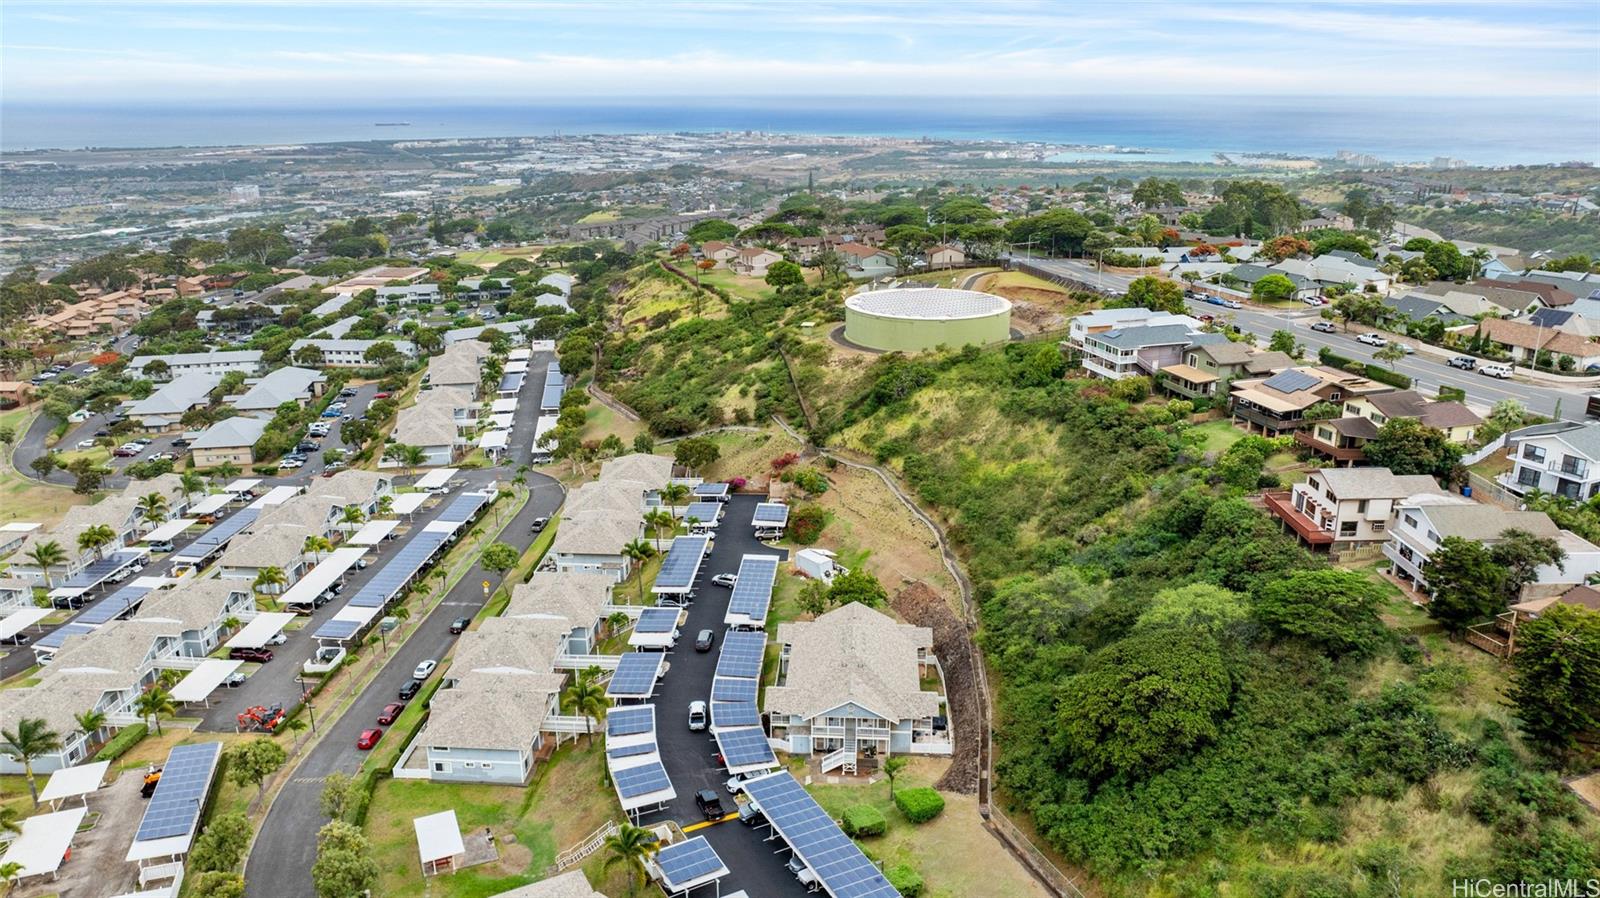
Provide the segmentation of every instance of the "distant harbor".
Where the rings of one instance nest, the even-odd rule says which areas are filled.
[[[411,122],[405,121],[401,121],[389,122],[381,121],[373,124],[377,127],[407,127],[411,126]]]

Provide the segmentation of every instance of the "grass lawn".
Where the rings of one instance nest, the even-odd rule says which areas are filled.
[[[1004,271],[991,274],[978,282],[976,286],[981,289],[993,289],[1005,287],[1027,288],[1066,295],[1068,291],[1059,285],[1020,271]]]
[[[701,274],[701,282],[707,285],[722,288],[735,297],[746,300],[761,299],[771,295],[772,290],[763,279],[743,276],[726,269],[715,269]]]
[[[1204,435],[1204,441],[1201,448],[1205,452],[1223,452],[1245,435],[1241,430],[1235,427],[1228,420],[1216,420],[1194,426],[1191,431]]]
[[[435,783],[413,780],[382,780],[375,790],[366,828],[381,875],[375,894],[387,896],[440,896],[444,898],[481,898],[540,879],[558,853],[576,844],[607,820],[620,818],[609,788],[603,787],[603,756],[598,741],[592,748],[581,742],[565,746],[543,764],[528,787]],[[464,832],[490,827],[496,833],[501,854],[498,861],[444,876],[424,878],[418,874],[413,818],[453,808]],[[598,875],[603,858],[599,855],[589,862],[591,877]],[[602,889],[621,884],[620,872],[616,884],[593,878]],[[623,888],[612,888],[605,893],[623,895]]]
[[[0,454],[0,510],[0,523],[19,521],[36,522],[48,527],[58,522],[68,508],[89,503],[89,497],[75,494],[68,487],[43,483],[21,474],[12,467],[10,450]],[[32,408],[13,410],[0,414],[0,423],[12,425],[20,436],[32,419]]]
[[[633,440],[637,434],[645,431],[645,427],[641,422],[628,420],[599,401],[591,401],[586,410],[586,420],[583,432],[584,440],[592,439],[599,440],[610,434],[617,434],[625,445],[631,446]]]
[[[1030,898],[1047,894],[1041,885],[982,827],[973,796],[945,794],[946,810],[939,816],[923,825],[913,825],[903,817],[890,799],[887,779],[872,785],[813,785],[808,790],[831,816],[838,818],[847,807],[868,803],[882,812],[889,825],[886,835],[860,841],[868,855],[889,865],[908,864],[922,876],[927,886],[923,894],[932,898],[963,898],[981,895],[990,898]],[[930,785],[946,764],[941,760],[915,757],[896,781],[896,788]]]
[[[580,225],[606,223],[613,222],[620,220],[621,216],[618,211],[608,209],[606,210],[599,210],[589,213],[578,220],[576,224]]]

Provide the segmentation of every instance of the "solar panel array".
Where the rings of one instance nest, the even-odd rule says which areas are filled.
[[[541,401],[541,409],[552,409],[559,408],[561,400],[565,390],[564,386],[559,383],[554,384],[547,384],[543,389]]]
[[[1292,393],[1312,387],[1322,383],[1321,379],[1306,372],[1291,369],[1280,372],[1263,381],[1262,385],[1284,393]]]
[[[743,615],[751,620],[764,624],[771,601],[779,560],[776,556],[756,555],[746,555],[741,560],[736,581],[729,604],[729,613]]]
[[[758,631],[730,631],[725,634],[716,667],[715,676],[722,677],[756,679],[760,676],[766,643],[766,634]]]
[[[399,591],[431,558],[448,537],[446,533],[422,531],[417,533],[389,558],[387,562],[351,597],[348,604],[353,607],[384,607]]]
[[[54,589],[88,589],[98,584],[115,571],[125,566],[140,555],[135,552],[117,552],[110,557],[95,561],[67,580],[55,583]]]
[[[670,779],[659,760],[653,760],[636,766],[613,771],[612,776],[620,796],[625,799],[638,797],[671,788]]]
[[[222,747],[220,741],[178,746],[171,751],[162,770],[161,777],[137,831],[136,841],[147,841],[191,834],[194,830],[212,780]]]
[[[667,554],[657,575],[655,588],[686,589],[692,585],[697,574],[709,540],[704,536],[690,535],[676,538]]]
[[[238,511],[214,525],[192,543],[176,554],[186,558],[204,558],[219,549],[240,532],[256,521],[260,514],[260,509],[246,508]]]
[[[786,526],[790,510],[786,504],[774,502],[762,502],[755,507],[752,517],[752,525],[759,527],[782,527]]]
[[[722,502],[694,502],[687,506],[684,516],[684,522],[692,518],[704,524],[714,523],[718,521],[723,510]]]
[[[608,738],[654,732],[655,727],[654,708],[651,704],[611,709],[606,716],[606,734]]]
[[[474,491],[463,493],[455,497],[447,508],[437,516],[436,520],[448,522],[464,522],[472,519],[488,501],[490,497],[483,493]]]
[[[521,373],[509,373],[502,376],[497,392],[504,393],[520,391],[525,376]]]
[[[751,679],[724,677],[714,677],[711,696],[714,701],[741,702],[755,702],[758,694],[758,681]]]
[[[899,898],[900,893],[890,884],[884,875],[788,772],[781,772],[746,782],[745,792],[759,804],[763,814],[790,847],[817,876],[821,884],[833,898]]]
[[[127,586],[116,591],[96,602],[74,618],[73,623],[96,625],[102,624],[114,619],[136,607],[141,603],[144,596],[152,590],[148,586]]]
[[[355,634],[363,624],[358,621],[330,619],[320,626],[313,634],[314,638],[340,640],[347,639]]]
[[[38,648],[59,648],[64,645],[68,637],[78,635],[83,635],[94,631],[95,627],[77,623],[67,623],[46,634],[33,644]]]
[[[617,759],[649,754],[656,752],[659,747],[653,742],[640,742],[640,743],[609,748],[607,750],[608,759]]]
[[[558,364],[553,363],[546,369],[545,382],[546,385],[551,385],[564,384],[564,375],[561,371]]]
[[[704,877],[725,875],[728,869],[704,836],[697,836],[685,841],[661,848],[655,855],[654,862],[661,871],[666,882],[674,889],[678,889]]]
[[[725,764],[729,770],[759,765],[776,767],[778,762],[763,730],[758,725],[719,731],[715,736]]]
[[[607,698],[648,697],[653,693],[663,658],[662,654],[654,652],[635,652],[622,655],[606,690]]]
[[[663,634],[670,633],[676,628],[680,612],[677,608],[668,608],[653,607],[643,609],[635,627],[636,633],[651,634]]]
[[[712,701],[711,706],[711,725],[714,730],[720,730],[726,728],[759,726],[759,712],[754,702],[724,702]]]
[[[728,483],[722,482],[704,482],[693,487],[692,494],[697,497],[714,497],[727,496],[730,488]]]

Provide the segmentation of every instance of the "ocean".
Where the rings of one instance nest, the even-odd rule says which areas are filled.
[[[888,97],[599,101],[513,105],[469,105],[430,101],[416,105],[338,104],[316,107],[166,105],[98,107],[7,104],[0,111],[0,152],[50,148],[257,145],[435,138],[538,136],[556,134],[751,131],[862,136],[867,135],[1013,141],[1149,149],[1148,161],[1207,161],[1217,152],[1291,154],[1324,158],[1345,149],[1396,162],[1425,161],[1442,155],[1485,166],[1600,159],[1600,105],[1572,98],[1191,97],[995,98],[910,99]],[[1125,158],[1098,150],[1068,153],[1065,158]],[[379,122],[407,122],[405,127],[383,127]]]

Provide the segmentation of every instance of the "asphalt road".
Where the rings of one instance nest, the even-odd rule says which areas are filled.
[[[316,833],[327,820],[320,810],[319,799],[323,779],[332,772],[357,773],[366,755],[354,746],[359,732],[373,726],[384,705],[398,700],[398,689],[409,679],[416,665],[424,659],[442,659],[457,638],[448,633],[449,622],[456,617],[475,614],[484,605],[483,579],[497,589],[503,577],[474,565],[435,609],[421,623],[403,645],[390,647],[383,668],[332,727],[323,724],[323,739],[304,758],[273,803],[254,844],[245,871],[248,898],[304,898],[315,893],[309,873],[316,857]],[[554,515],[564,496],[557,482],[541,474],[528,474],[533,496],[504,530],[501,540],[524,552],[534,539],[530,524],[535,517]],[[494,470],[463,472],[471,488],[493,480]],[[493,510],[486,513],[492,522]]]
[[[1466,390],[1469,402],[1487,407],[1503,399],[1516,399],[1534,413],[1571,420],[1583,420],[1585,389],[1556,387],[1516,380],[1497,380],[1481,374],[1450,368],[1439,350],[1424,349],[1395,363],[1393,370],[1411,377],[1420,392],[1434,393],[1441,384]],[[1212,304],[1190,300],[1187,304],[1193,314],[1227,315],[1239,328],[1264,339],[1277,330],[1288,329],[1313,353],[1325,346],[1346,357],[1372,361],[1375,348],[1354,341],[1360,330],[1359,326],[1347,333],[1327,334],[1310,330],[1310,325],[1320,319],[1320,309],[1311,308],[1277,311],[1251,309],[1227,310]],[[1074,259],[1019,259],[1104,293],[1125,293],[1133,277],[1094,271],[1094,265]],[[1417,346],[1417,341],[1405,341]]]
[[[729,775],[715,762],[716,744],[709,731],[691,732],[687,726],[687,706],[694,700],[709,701],[713,675],[725,628],[724,619],[732,591],[710,583],[716,574],[736,573],[743,554],[775,554],[786,557],[787,551],[769,547],[755,540],[750,522],[756,504],[762,497],[737,494],[730,499],[712,551],[703,564],[696,587],[697,598],[688,608],[687,622],[681,626],[678,647],[669,653],[670,670],[663,678],[655,699],[658,739],[663,762],[677,794],[664,813],[645,815],[644,825],[669,817],[687,826],[704,820],[693,800],[694,793],[703,787],[716,790],[727,812],[736,809],[733,798],[724,787]],[[771,831],[764,827],[749,827],[735,820],[716,824],[693,833],[707,838],[732,873],[719,884],[722,894],[744,888],[751,896],[804,896],[810,893],[783,867],[787,857],[773,855],[778,842],[764,841]],[[699,653],[693,650],[694,637],[702,629],[711,629],[718,637],[711,652]]]

